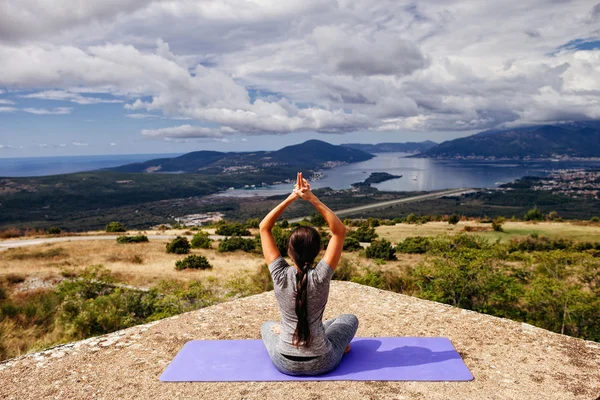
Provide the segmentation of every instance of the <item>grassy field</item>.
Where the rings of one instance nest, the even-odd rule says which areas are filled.
[[[504,232],[497,232],[493,231],[490,224],[484,224],[472,221],[462,221],[455,225],[451,225],[445,222],[431,222],[424,224],[397,224],[393,226],[381,226],[376,228],[376,232],[383,238],[394,243],[398,243],[408,237],[417,236],[436,236],[442,234],[457,234],[465,231],[465,227],[472,227],[476,229],[486,229],[483,231],[467,232],[468,234],[480,236],[492,241],[499,240],[504,242],[514,238],[536,234],[553,238],[565,238],[577,241],[597,241],[600,236],[600,225],[579,225],[568,222],[505,222],[503,226]]]

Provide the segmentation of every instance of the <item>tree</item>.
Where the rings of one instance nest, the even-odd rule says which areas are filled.
[[[233,236],[220,242],[218,249],[219,252],[232,252],[238,250],[242,250],[245,252],[250,252],[254,251],[256,244],[255,239],[247,239],[237,236]]]
[[[454,225],[455,225],[460,221],[460,217],[458,215],[454,214],[453,214],[448,217],[448,223]]]
[[[259,228],[259,219],[257,218],[248,218],[245,225],[248,228]]]
[[[166,245],[166,252],[168,253],[181,254],[185,254],[189,253],[191,245],[185,237],[178,236]]]
[[[396,250],[393,247],[390,242],[384,239],[379,240],[374,240],[371,244],[366,250],[365,254],[367,258],[375,259],[390,260],[395,260],[397,259],[395,255]]]
[[[61,234],[61,229],[57,227],[52,227],[48,229],[47,232],[50,235],[57,235]]]
[[[216,230],[216,235],[231,236],[250,236],[251,232],[247,229],[240,223],[233,223],[229,224],[225,223],[219,226]]]
[[[278,226],[284,229],[285,229],[289,227],[289,223],[288,220],[284,219],[278,223]]]
[[[191,269],[212,269],[212,267],[205,256],[199,255],[191,255],[176,262],[175,268],[176,270]]]
[[[348,237],[352,237],[356,239],[360,242],[370,242],[379,236],[376,233],[374,228],[369,227],[367,224],[362,224],[357,230],[351,231],[347,234]]]
[[[555,211],[550,211],[552,212],[548,213],[546,217],[548,221],[561,222],[562,220],[562,219],[559,214]]]
[[[194,248],[203,248],[208,249],[212,247],[212,241],[208,232],[200,231],[193,236],[193,237],[191,241],[191,246]]]
[[[363,249],[360,243],[356,238],[352,237],[346,237],[344,241],[343,250],[348,251],[355,251]]]
[[[535,207],[531,209],[525,214],[524,219],[526,221],[541,221],[545,219],[543,214],[535,205]]]
[[[326,221],[324,217],[319,213],[312,213],[310,217],[310,222],[313,226],[317,227],[321,227],[325,225],[326,223]]]
[[[106,232],[114,233],[121,232],[126,232],[126,229],[124,225],[119,222],[114,221],[107,224],[106,228]]]

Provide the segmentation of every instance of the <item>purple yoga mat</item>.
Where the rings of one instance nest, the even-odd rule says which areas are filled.
[[[162,382],[182,382],[201,381],[205,382],[224,381],[288,381],[345,380],[368,381],[471,381],[473,377],[448,338],[397,337],[385,337],[383,338],[355,338],[351,344],[351,352],[344,356],[339,366],[332,372],[318,376],[296,377],[283,374],[274,367],[261,340],[200,340],[187,342],[160,377]]]

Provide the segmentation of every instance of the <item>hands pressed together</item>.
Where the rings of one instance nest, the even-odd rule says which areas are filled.
[[[308,200],[314,196],[310,189],[310,185],[307,180],[302,177],[302,172],[298,172],[297,177],[297,181],[295,185],[293,190],[293,194],[298,198],[302,198],[303,199]]]

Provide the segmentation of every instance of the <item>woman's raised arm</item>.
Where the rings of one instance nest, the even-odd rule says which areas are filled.
[[[324,217],[331,231],[332,237],[329,243],[323,259],[334,271],[340,260],[346,234],[346,229],[344,225],[337,215],[318,199],[311,191],[307,181],[303,179],[303,184],[300,193],[302,199],[309,201]]]
[[[265,259],[268,265],[276,259],[281,256],[271,231],[277,220],[289,205],[299,198],[298,192],[294,191],[281,203],[266,215],[259,225],[262,248]],[[297,182],[301,182],[301,174],[298,174]],[[296,187],[299,187],[298,183]]]

